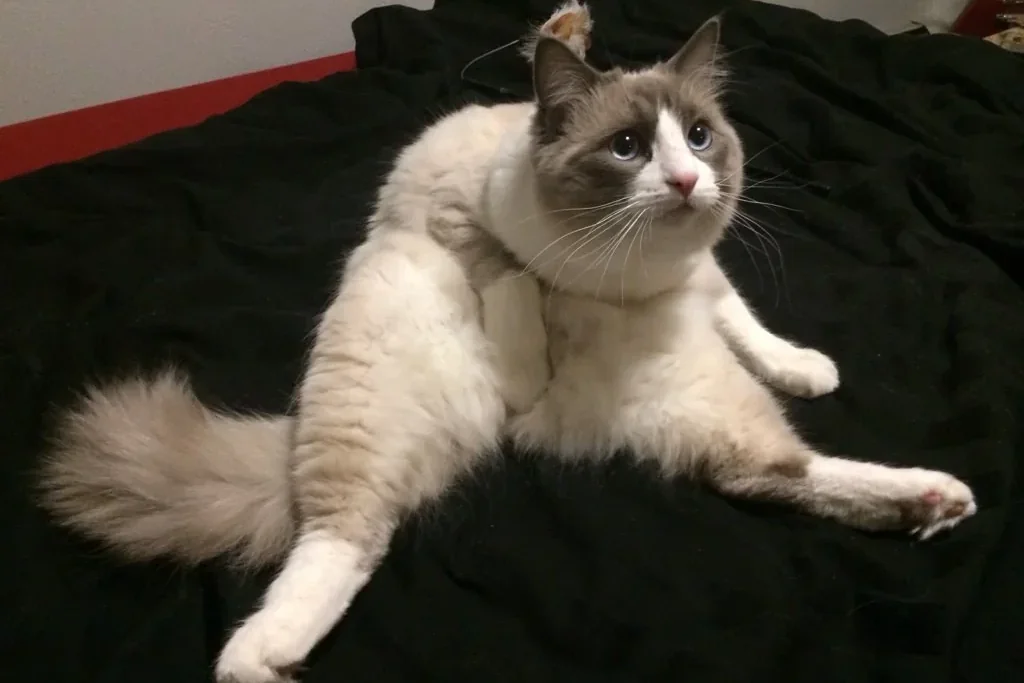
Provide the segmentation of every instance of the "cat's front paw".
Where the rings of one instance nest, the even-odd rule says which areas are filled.
[[[217,683],[294,683],[292,672],[297,668],[302,656],[292,651],[288,635],[255,615],[234,632],[221,652],[215,667],[215,676]]]
[[[537,402],[545,390],[550,377],[549,367],[546,361],[546,356],[537,357],[537,353],[507,359],[504,371],[503,397],[512,414],[522,414],[528,412]]]
[[[540,318],[523,321],[518,330],[519,336],[513,336],[498,343],[496,365],[498,371],[501,395],[511,414],[516,415],[525,413],[532,409],[546,389],[551,376],[550,366],[548,361],[546,333],[542,326]]]
[[[756,370],[766,381],[776,388],[792,395],[808,398],[812,398],[833,392],[840,384],[838,367],[828,356],[816,350],[787,344],[778,346],[759,355]]]

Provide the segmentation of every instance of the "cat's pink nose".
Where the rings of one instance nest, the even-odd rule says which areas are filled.
[[[666,179],[666,183],[672,187],[681,194],[684,198],[688,198],[692,192],[698,180],[698,175],[693,172],[681,172],[673,175]]]

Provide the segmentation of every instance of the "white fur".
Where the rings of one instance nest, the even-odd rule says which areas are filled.
[[[283,568],[271,585],[260,609],[246,620],[233,634],[219,656],[215,671],[218,681],[234,683],[279,683],[287,678],[286,670],[302,660],[341,617],[370,577],[369,571],[362,566],[365,560],[364,553],[352,544],[326,532],[320,531],[301,536]]]
[[[737,355],[750,370],[781,390],[794,395],[811,398],[832,392],[839,386],[839,374],[835,363],[825,355],[813,349],[802,348],[775,335],[761,324],[729,281],[713,258],[706,258],[694,272],[692,284],[714,298],[716,327]]]
[[[898,469],[876,464],[829,457],[818,457],[811,462],[808,472],[813,488],[824,496],[831,497],[835,505],[854,505],[869,501],[876,505],[899,504],[917,499],[929,493],[938,495],[930,520],[912,530],[924,541],[940,531],[954,526],[976,512],[977,507],[970,489],[957,479],[945,473],[915,468]],[[962,511],[946,517],[953,506],[962,506]]]
[[[78,513],[73,524],[118,546],[183,549],[191,540],[180,529],[147,517],[153,529],[179,534],[174,543],[159,544],[117,531],[116,512],[96,516],[91,507],[134,497],[175,508],[175,486],[134,487],[110,468],[110,443],[148,443],[179,431],[203,433],[197,444],[228,442],[266,449],[259,462],[281,463],[279,475],[264,475],[278,502],[293,496],[303,527],[326,530],[300,536],[259,610],[234,633],[216,665],[220,683],[280,683],[341,616],[372,573],[402,515],[444,492],[459,475],[496,448],[503,429],[521,446],[539,448],[568,459],[599,458],[624,450],[658,464],[666,474],[704,472],[715,487],[730,495],[768,497],[865,529],[899,529],[910,511],[922,538],[961,522],[977,510],[968,486],[945,473],[848,461],[814,452],[789,425],[777,400],[755,375],[786,391],[811,397],[837,388],[836,366],[822,353],[793,345],[763,328],[717,265],[712,250],[722,220],[711,212],[653,212],[615,227],[598,267],[541,203],[530,154],[529,124],[534,104],[488,107],[470,106],[438,122],[402,153],[380,195],[367,240],[351,255],[338,293],[321,320],[300,397],[290,462],[281,442],[258,436],[284,432],[250,421],[184,411],[177,422],[163,421],[159,391],[101,395],[69,422],[58,487],[85,470],[91,497],[78,493],[55,509]],[[475,287],[456,253],[439,243],[431,225],[483,227],[545,283],[545,293],[529,277]],[[679,123],[664,115],[658,127],[660,172],[697,167],[701,196],[710,196],[715,173],[683,150],[684,134]],[[207,468],[178,469],[172,448],[150,454],[178,486],[204,487]],[[257,535],[250,527],[214,529],[190,557],[200,558],[211,549],[232,548]],[[234,520],[246,509],[287,515],[282,505],[263,505],[264,495],[248,502],[241,496],[225,519]],[[112,441],[100,429],[106,423],[123,432]],[[189,397],[178,388],[174,403],[189,404]],[[126,419],[100,419],[112,411]]]
[[[818,351],[799,347],[765,330],[719,268],[710,248],[679,226],[651,221],[645,251],[620,249],[610,254],[605,272],[565,253],[566,233],[557,216],[546,215],[538,197],[529,152],[528,129],[534,106],[519,104],[488,108],[471,107],[449,117],[426,134],[422,144],[408,150],[397,172],[410,174],[409,180],[394,184],[393,191],[420,182],[426,195],[438,195],[425,179],[439,177],[438,167],[443,165],[446,191],[458,194],[459,201],[479,208],[485,226],[522,262],[564,291],[548,292],[532,326],[521,316],[536,304],[536,291],[528,287],[518,305],[510,300],[516,290],[485,294],[483,315],[492,343],[513,345],[498,373],[506,384],[511,365],[543,367],[544,343],[500,332],[487,308],[498,300],[500,309],[516,311],[514,321],[505,324],[539,331],[545,313],[552,376],[537,404],[509,422],[509,431],[521,445],[544,448],[569,458],[608,454],[624,448],[659,462],[669,472],[683,472],[707,454],[737,448],[750,450],[749,472],[721,485],[724,490],[746,495],[754,493],[749,486],[773,487],[780,483],[763,479],[759,467],[803,455],[819,470],[836,464],[810,449],[789,426],[776,400],[754,378],[751,372],[789,393],[814,397],[838,387],[836,364]],[[833,495],[836,484],[869,507],[875,499],[867,495],[879,471],[890,474],[893,480],[920,483],[893,490],[902,503],[917,503],[925,481],[952,480],[944,473],[930,473],[922,480],[915,471],[850,464],[850,477],[808,477],[791,491],[778,494],[819,514],[868,527],[893,523],[889,517],[853,520],[844,500]],[[947,527],[969,516],[975,509],[968,490],[961,483],[953,501],[966,502],[963,513],[941,521]]]
[[[924,506],[930,516],[916,531],[924,537],[959,523],[977,510],[969,488],[946,473],[849,461],[817,454],[791,429],[775,399],[752,377],[752,372],[788,393],[812,397],[835,390],[839,381],[835,364],[823,353],[794,345],[764,328],[719,268],[710,249],[693,245],[682,227],[651,222],[652,241],[661,245],[646,261],[624,249],[611,255],[611,269],[628,298],[646,296],[643,304],[594,300],[604,293],[599,275],[563,256],[552,264],[538,257],[561,238],[557,221],[538,212],[524,124],[511,127],[492,171],[488,190],[489,226],[518,257],[565,290],[550,292],[545,309],[553,377],[531,412],[511,418],[510,433],[522,446],[546,449],[567,458],[598,457],[627,449],[641,458],[654,460],[670,473],[690,471],[702,458],[732,470],[718,486],[739,495],[766,495],[797,503],[817,514],[868,528],[886,528],[897,523],[905,506]],[[660,165],[668,159],[687,166],[660,168],[661,173],[697,168],[703,188],[716,186],[713,170],[683,150],[683,129],[670,117],[663,117],[659,130]],[[806,461],[807,476],[796,478],[775,474],[773,467]]]
[[[713,169],[693,152],[687,142],[683,123],[672,113],[663,109],[659,113],[652,150],[652,158],[638,174],[634,183],[634,192],[637,198],[656,204],[668,205],[674,208],[685,200],[667,183],[673,178],[688,173],[696,174],[698,180],[687,202],[699,209],[709,209],[719,200],[720,194]]]
[[[776,336],[760,325],[738,294],[731,292],[721,299],[717,305],[721,332],[733,342],[735,350],[749,360],[752,370],[778,388],[791,394],[810,398],[833,392],[839,385],[839,374],[835,363],[825,355],[813,349],[801,348]]]

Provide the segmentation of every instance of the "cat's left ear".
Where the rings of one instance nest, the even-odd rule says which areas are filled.
[[[598,79],[599,74],[562,41],[543,35],[537,43],[534,56],[534,83],[535,93],[542,108],[553,108],[569,104],[584,98]]]
[[[677,74],[684,75],[701,68],[713,66],[717,53],[720,39],[721,25],[720,17],[715,16],[698,28],[687,42],[667,63],[668,68]]]

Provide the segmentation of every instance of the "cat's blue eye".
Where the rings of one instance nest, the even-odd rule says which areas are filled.
[[[709,148],[712,142],[712,134],[710,129],[705,123],[696,123],[691,127],[687,133],[687,142],[691,149],[698,152],[703,151]]]
[[[618,133],[613,136],[609,144],[609,150],[616,159],[623,161],[629,161],[634,159],[641,153],[642,145],[640,136],[636,131],[630,130],[625,130]]]

